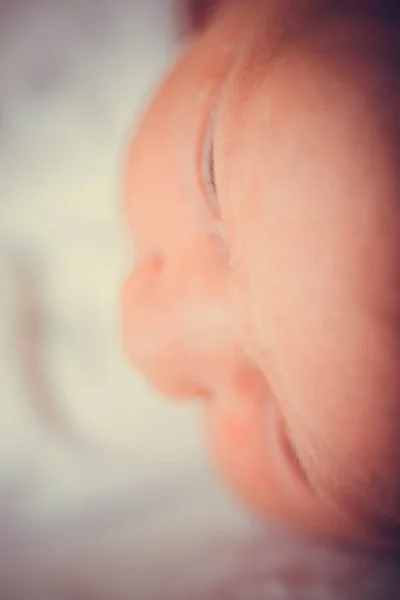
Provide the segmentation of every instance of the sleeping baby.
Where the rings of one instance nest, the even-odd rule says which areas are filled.
[[[125,206],[138,250],[138,260],[125,288],[123,304],[125,345],[134,364],[163,394],[176,399],[198,399],[203,403],[207,437],[214,461],[230,487],[258,513],[308,534],[380,547],[394,546],[400,539],[400,119],[400,9],[397,2],[379,0],[228,0],[219,4],[193,31],[185,50],[148,109],[130,147],[125,178]]]

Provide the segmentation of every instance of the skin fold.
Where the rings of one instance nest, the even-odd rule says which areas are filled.
[[[400,432],[400,326],[399,83],[399,16],[395,3],[374,1],[254,0],[225,2],[195,30],[183,54],[144,115],[130,148],[125,175],[125,208],[138,250],[138,260],[125,286],[123,303],[125,344],[132,361],[161,392],[173,398],[199,398],[203,402],[208,440],[214,460],[228,484],[257,512],[305,533],[380,547],[396,546],[400,538],[400,487],[398,443]]]

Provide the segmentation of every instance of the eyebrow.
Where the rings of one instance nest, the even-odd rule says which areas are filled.
[[[205,29],[220,8],[222,4],[226,3],[226,0],[182,0],[182,4],[184,15],[184,19],[189,33],[198,33]]]

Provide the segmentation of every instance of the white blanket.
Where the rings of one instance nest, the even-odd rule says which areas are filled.
[[[122,0],[102,3],[94,0],[25,0],[0,6],[0,477],[0,577],[9,585],[26,586],[32,598],[45,592],[32,589],[32,577],[45,591],[48,577],[54,582],[54,561],[68,574],[78,561],[80,578],[91,566],[99,574],[93,583],[97,599],[106,579],[116,579],[103,568],[116,557],[106,546],[119,542],[125,561],[140,568],[132,548],[143,556],[155,533],[171,526],[166,523],[152,527],[172,498],[191,493],[203,464],[200,427],[193,407],[173,406],[158,397],[128,365],[121,348],[119,303],[120,285],[134,259],[130,242],[126,240],[121,208],[120,181],[124,151],[142,107],[176,52],[172,23],[171,2],[150,0],[145,3]],[[160,542],[154,542],[147,555],[155,562]],[[124,585],[130,590],[135,576],[129,568]]]

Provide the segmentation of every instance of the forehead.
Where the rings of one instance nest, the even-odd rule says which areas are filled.
[[[268,178],[270,183],[277,173],[277,163],[289,176],[297,163],[306,158],[305,149],[314,150],[313,162],[308,161],[308,166],[315,171],[330,159],[336,143],[337,158],[353,145],[353,151],[359,145],[359,154],[379,154],[379,149],[386,146],[388,156],[397,154],[399,90],[399,47],[397,27],[385,29],[383,22],[357,16],[354,11],[347,15],[319,14],[301,19],[296,30],[290,18],[286,30],[282,24],[283,17],[258,20],[245,39],[244,46],[225,84],[219,107],[216,131],[216,152],[220,168],[220,189],[223,197],[239,196],[233,193],[238,184],[256,186]],[[254,189],[235,208],[249,210],[257,201],[262,209],[266,202]],[[231,201],[226,209],[228,221],[231,216]],[[292,156],[287,154],[291,148]]]

